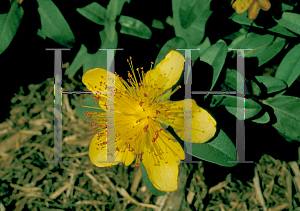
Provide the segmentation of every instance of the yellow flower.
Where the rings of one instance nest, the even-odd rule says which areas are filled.
[[[90,91],[98,92],[95,96],[99,101],[99,105],[101,109],[108,113],[107,104],[113,102],[115,137],[114,136],[115,148],[110,147],[110,137],[106,136],[107,113],[94,112],[89,114],[90,118],[94,120],[91,124],[99,126],[93,132],[97,133],[92,139],[89,150],[90,161],[95,165],[101,167],[115,165],[118,163],[99,163],[99,161],[107,161],[107,151],[115,150],[115,161],[123,161],[127,167],[136,159],[135,166],[139,166],[141,158],[147,171],[150,180],[157,189],[163,191],[173,191],[177,189],[178,167],[180,160],[184,160],[185,156],[184,151],[179,143],[162,125],[170,125],[182,140],[184,137],[184,119],[185,101],[192,105],[192,143],[203,143],[214,137],[216,130],[216,122],[210,114],[205,110],[197,106],[195,100],[189,99],[174,102],[167,100],[180,86],[171,92],[171,88],[180,79],[184,65],[184,57],[176,51],[172,51],[153,69],[149,70],[146,74],[142,71],[138,69],[136,75],[130,62],[132,74],[128,73],[129,78],[128,83],[120,77],[100,68],[90,70],[85,73],[82,80]],[[115,87],[114,92],[114,97],[107,95],[107,90],[112,91],[111,87]],[[169,93],[169,96],[163,96],[164,93]],[[111,123],[113,120],[108,119]]]

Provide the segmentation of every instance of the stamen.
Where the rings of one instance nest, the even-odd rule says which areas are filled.
[[[152,70],[152,66],[155,64],[152,62],[151,62],[150,70]]]
[[[160,102],[161,104],[165,102],[167,100],[168,100],[169,97],[173,94],[180,88],[182,87],[180,85],[176,87],[170,94],[163,98],[165,99]],[[161,99],[162,95],[161,96],[159,99]]]

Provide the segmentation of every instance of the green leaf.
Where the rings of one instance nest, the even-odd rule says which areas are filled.
[[[274,40],[274,36],[270,35],[261,35],[257,34],[249,33],[247,37],[234,45],[230,46],[233,48],[238,49],[253,49],[246,52],[245,53],[245,58],[257,57],[258,59],[258,66],[260,66],[264,64],[269,61],[281,51],[284,46],[285,42],[285,39],[278,37]]]
[[[295,33],[300,34],[300,15],[295,13],[287,12],[283,12],[282,17],[281,19],[277,20],[275,19],[276,22],[280,25],[286,28]]]
[[[38,29],[37,34],[39,36],[43,39],[45,40],[47,38],[46,34],[42,31],[40,30],[42,29]]]
[[[234,39],[228,47],[230,49],[235,49],[235,46],[237,46],[237,44],[244,40],[245,38],[246,40],[245,34],[243,34],[239,36]],[[249,37],[251,34],[252,33],[249,33]],[[234,53],[236,53],[235,51]]]
[[[102,68],[107,70],[106,67],[106,53],[104,50],[105,55],[103,55],[103,52],[99,51],[95,52],[97,53],[91,54],[87,53],[87,56],[86,54],[83,66],[83,74],[87,72],[89,70],[95,68]],[[96,64],[97,62],[97,66]]]
[[[226,77],[224,81],[224,84],[230,87],[231,89],[235,90],[239,93],[243,94],[243,96],[245,91],[245,94],[250,94],[246,85],[247,81],[239,72],[233,69],[228,69],[227,67],[226,76]],[[245,89],[238,89],[237,91],[237,83],[238,81],[244,83],[245,83]]]
[[[233,32],[230,34],[224,37],[223,39],[232,40],[232,41],[239,37],[242,37],[242,35],[244,35],[243,38],[245,39],[246,38],[246,34],[249,33],[243,28],[241,28],[237,31]],[[227,47],[231,48],[232,43]]]
[[[46,35],[47,37],[64,46],[71,47],[72,47],[75,42],[75,38],[68,23],[67,22],[64,18],[60,11],[53,2],[54,1],[48,0],[37,0],[39,7],[38,6],[38,11],[40,15],[41,21],[41,29],[42,33]]]
[[[255,76],[258,82],[263,83],[264,85],[267,89],[267,94],[273,93],[275,92],[279,92],[286,89],[287,87],[285,83],[281,80],[277,78],[268,76]]]
[[[154,68],[159,64],[171,50],[181,49],[185,49],[187,46],[185,40],[180,37],[174,37],[165,43],[163,47],[161,49],[156,59],[154,64]],[[184,53],[179,51],[178,52],[180,53],[185,57]]]
[[[123,7],[125,3],[125,2],[130,3],[130,0],[110,0],[108,5],[107,8],[106,15],[109,21],[115,21],[117,16],[121,14]]]
[[[282,11],[292,10],[295,8],[293,6],[283,3],[281,3],[282,9]]]
[[[107,36],[106,29],[105,29],[101,31],[100,30],[99,36],[100,34],[101,43],[101,47],[99,48],[104,49],[116,49],[117,47],[118,41],[118,37],[116,32],[116,37],[115,35],[114,40],[109,40]],[[105,50],[104,52],[106,52]]]
[[[273,98],[269,98],[261,102],[271,107],[274,111],[277,121],[273,125],[274,128],[284,135],[294,140],[300,141],[300,129],[299,131],[300,125],[300,98],[295,97],[291,96],[278,95]]]
[[[144,166],[142,161],[140,161],[140,166],[142,174],[143,180],[147,187],[150,191],[150,192],[156,196],[161,196],[165,194],[166,192],[158,190],[159,189],[156,189],[152,183],[149,178],[146,170]]]
[[[85,57],[84,63],[83,66],[83,74],[87,72],[88,70],[96,68],[102,68],[106,70],[107,70],[107,51],[100,51],[100,50],[93,54],[86,53],[88,54]]]
[[[212,85],[209,91],[211,91],[216,83],[217,80],[219,76],[225,62],[226,57],[228,52],[226,43],[222,40],[221,40],[216,43],[208,48],[203,53],[200,58],[200,60],[207,63],[212,66],[213,70],[213,76]]]
[[[87,52],[87,48],[82,44],[79,50],[74,59],[69,68],[69,71],[68,76],[70,77],[74,77],[74,76],[79,69],[83,66],[85,59],[88,54]]]
[[[15,1],[14,1],[11,6],[10,11],[6,14],[0,14],[0,54],[1,54],[7,49],[14,37],[17,32],[19,26],[21,22],[24,12],[23,8]]]
[[[211,45],[210,41],[208,37],[206,37],[204,41],[199,45],[196,47],[201,50],[199,51],[198,52],[200,56],[204,53],[206,49],[210,47]],[[192,52],[193,54],[193,51]]]
[[[123,7],[126,2],[129,4],[131,0],[118,0],[118,1],[117,15],[120,15],[122,11]]]
[[[192,62],[192,66],[193,66],[195,62],[205,51],[205,50],[211,46],[211,44],[208,37],[206,37],[204,41],[202,41],[197,47],[196,45],[197,50],[195,50],[191,51]],[[190,72],[187,73],[187,78],[189,78],[189,76]]]
[[[172,7],[174,22],[173,26],[174,26],[176,37],[182,37],[187,43],[187,47],[195,47],[201,42],[204,37],[205,33],[205,29],[206,23],[212,12],[210,9],[211,0],[172,0]]]
[[[234,145],[230,139],[222,129],[220,129],[218,136],[214,139],[212,141],[200,144],[201,143],[191,143],[185,142],[186,147],[187,149],[187,153],[188,153],[200,159],[217,164],[221,166],[231,167],[237,165],[237,163],[228,163],[228,161],[236,161],[237,157],[236,156],[236,149]]]
[[[116,26],[116,22],[114,21],[106,21],[105,24],[106,39],[107,39],[112,42],[115,38],[116,35],[117,37]]]
[[[119,21],[117,22],[119,22],[121,26],[120,33],[138,37],[144,39],[150,39],[152,35],[152,33],[149,27],[142,22],[134,18],[127,16],[125,16],[121,15]]]
[[[119,0],[110,0],[108,5],[107,6],[106,17],[107,17],[109,22],[114,21],[115,21],[118,14],[118,4]]]
[[[276,78],[283,80],[287,83],[287,84],[289,88],[293,82],[297,79],[300,74],[300,44],[299,44],[295,46],[286,54],[286,55],[283,59],[278,68],[275,75]]]
[[[231,19],[235,22],[241,24],[250,26],[250,21],[248,17],[247,16],[247,12],[245,12],[241,14],[234,13],[230,18]],[[296,37],[298,36],[288,30],[284,27],[277,24],[273,27],[267,29],[267,30],[280,34],[291,37]],[[253,22],[252,26],[260,28],[264,28],[265,27],[259,26]]]
[[[261,96],[262,91],[260,85],[259,87],[258,83],[253,80],[251,80],[252,94],[255,96]]]
[[[163,23],[160,21],[156,19],[153,19],[152,23],[152,27],[155,28],[163,30],[165,28]]]
[[[262,115],[262,116],[256,119],[252,120],[252,121],[257,123],[264,124],[268,123],[270,121],[270,117],[267,111]]]
[[[92,94],[88,94],[90,95],[84,99],[82,103],[78,106],[76,110],[76,114],[81,118],[88,122],[91,121],[88,117],[87,112],[89,113],[96,112],[102,113],[106,113],[106,111],[102,110],[99,105],[96,104],[100,102],[94,98]],[[81,105],[90,107],[94,107],[92,108],[82,107]]]
[[[293,139],[289,137],[278,131],[278,134],[285,138],[286,141],[289,142],[293,142]]]
[[[102,68],[107,70],[110,69],[112,62],[113,61],[107,61],[107,51],[105,50],[100,50],[93,54],[90,54],[88,52],[84,59],[83,72],[84,73],[91,69],[96,68]],[[105,30],[100,31],[101,44],[101,48],[99,49],[116,49],[118,41],[117,34],[116,32],[116,35],[113,41],[111,41],[108,39],[105,31],[107,29],[103,29]],[[109,67],[107,67],[107,65],[108,63]]]
[[[106,8],[105,8],[99,4],[95,2],[93,2],[82,8],[78,8],[76,9],[78,13],[79,13],[86,18],[91,21],[95,23],[100,25],[104,25],[106,18]]]
[[[95,68],[102,68],[107,70],[107,51],[105,50],[100,50],[93,54],[89,54],[86,47],[82,44],[80,49],[77,54],[70,66],[69,73],[69,77],[74,77],[74,76],[79,69],[83,66],[83,73],[84,73],[89,70]],[[117,46],[117,35],[113,41],[108,40],[105,32],[106,28],[100,32],[101,44],[101,49],[115,49]],[[112,61],[108,61],[109,65],[111,65]]]
[[[181,25],[184,29],[186,29],[196,20],[197,16],[197,14],[195,14],[194,10],[193,10],[197,2],[197,0],[185,0],[187,1],[182,1],[179,10],[179,14]]]
[[[212,99],[216,102],[212,102],[211,105],[212,107],[218,105],[224,105],[227,111],[236,117],[240,120],[245,120],[243,119],[245,113],[245,119],[248,119],[253,117],[259,113],[262,108],[260,104],[255,102],[251,99],[243,98],[229,95],[223,96],[225,95],[213,95]],[[237,101],[239,101],[239,104],[243,104],[245,106],[237,109]]]

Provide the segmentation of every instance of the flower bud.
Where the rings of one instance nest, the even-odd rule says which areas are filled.
[[[236,11],[236,13],[240,14],[245,12],[253,2],[255,0],[237,0],[233,3],[232,8]],[[233,0],[232,0],[232,2],[235,1]]]
[[[256,19],[257,16],[260,10],[260,6],[258,2],[256,1],[258,0],[255,0],[250,6],[248,10],[248,16],[251,21],[251,24],[255,18]]]
[[[269,0],[257,0],[259,4],[261,9],[265,11],[268,11],[270,9],[271,5]]]

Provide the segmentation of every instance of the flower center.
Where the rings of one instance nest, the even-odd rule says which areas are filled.
[[[141,119],[148,117],[146,116],[150,116],[149,115],[145,108],[144,108],[140,106],[139,105],[136,111],[135,110],[134,116],[138,119],[143,118]]]

